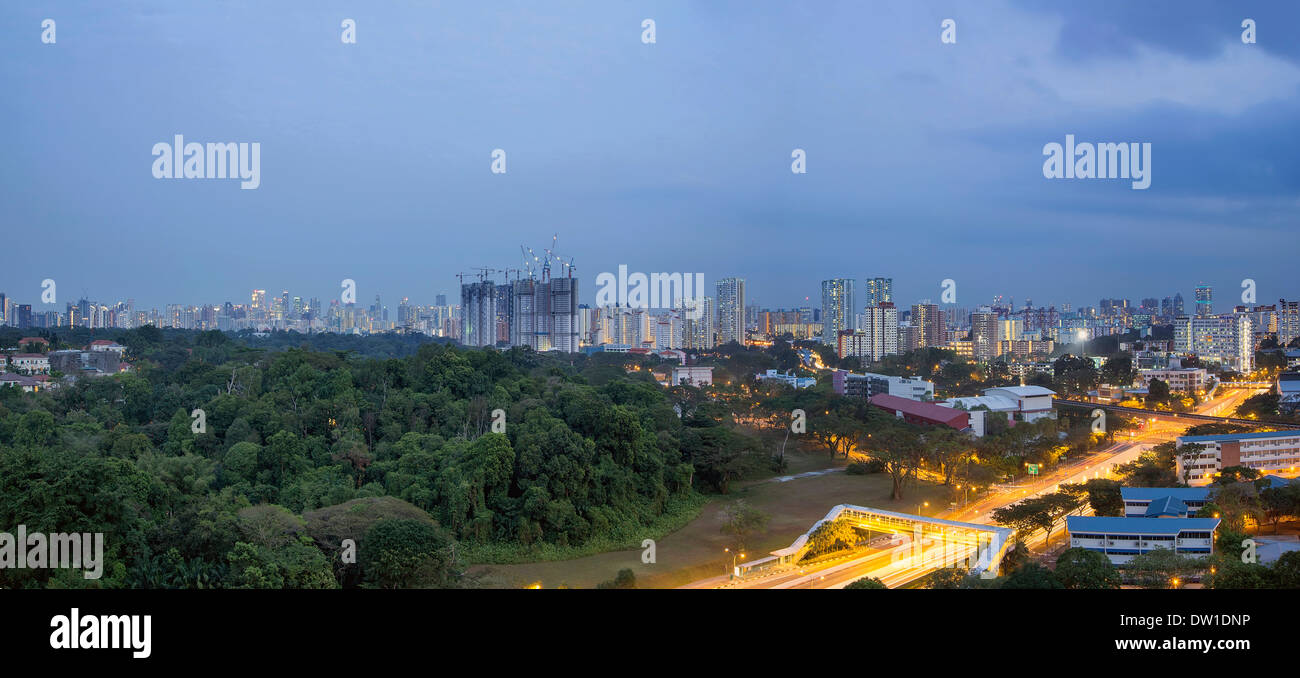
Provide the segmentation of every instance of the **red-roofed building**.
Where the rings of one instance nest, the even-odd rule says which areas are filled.
[[[112,351],[118,353],[121,357],[127,348],[111,340],[95,340],[88,345],[87,349],[91,351]]]
[[[948,426],[960,431],[966,430],[970,427],[969,414],[965,411],[887,394],[878,394],[871,397],[869,401],[872,405],[903,419],[909,423],[921,425],[937,425]]]
[[[24,349],[30,344],[36,344],[40,346],[42,350],[48,349],[49,345],[49,341],[41,337],[24,337],[19,341],[18,346],[19,349]]]

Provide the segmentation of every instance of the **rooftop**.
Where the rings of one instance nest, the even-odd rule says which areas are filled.
[[[961,429],[966,427],[969,422],[969,415],[963,411],[934,404],[886,394],[878,394],[870,398],[870,403],[885,410],[900,411],[905,414]]]
[[[1195,443],[1221,441],[1235,441],[1257,439],[1265,439],[1279,437],[1291,437],[1300,436],[1300,431],[1294,430],[1286,430],[1282,431],[1260,432],[1191,436],[1180,436],[1176,439],[1181,443]]]
[[[1220,519],[1210,518],[1181,518],[1153,519],[1142,517],[1119,517],[1067,516],[1067,530],[1071,533],[1082,532],[1086,533],[1125,534],[1153,534],[1176,535],[1183,531],[1214,531],[1220,523]]]
[[[1208,487],[1182,488],[1140,487],[1120,487],[1121,495],[1123,500],[1153,500],[1165,497],[1173,497],[1183,501],[1200,501],[1208,499],[1212,489]]]
[[[1008,386],[1006,387],[997,387],[984,390],[986,394],[990,391],[1006,391],[1020,397],[1045,396],[1056,396],[1056,392],[1041,386]]]

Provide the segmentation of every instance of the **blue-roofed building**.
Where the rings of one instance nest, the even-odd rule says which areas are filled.
[[[1274,489],[1300,482],[1300,479],[1290,479],[1275,475],[1264,475],[1260,479],[1268,482],[1262,489]]]
[[[1143,517],[1148,518],[1184,518],[1188,517],[1189,512],[1186,504],[1177,498],[1171,496],[1167,496],[1151,501]]]
[[[1137,555],[1159,549],[1172,549],[1178,554],[1193,557],[1203,557],[1213,553],[1215,533],[1221,521],[1214,518],[1175,518],[1157,519],[1122,517],[1067,516],[1067,525],[1071,546],[1102,552],[1116,565],[1123,565]]]
[[[1157,500],[1171,498],[1183,504],[1186,510],[1186,515],[1181,517],[1195,517],[1196,512],[1208,501],[1212,489],[1208,487],[1184,488],[1165,488],[1121,487],[1121,494],[1125,507],[1125,517],[1148,517],[1148,509]]]

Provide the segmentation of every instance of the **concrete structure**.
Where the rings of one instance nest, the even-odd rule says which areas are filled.
[[[816,385],[816,378],[812,377],[798,377],[793,374],[783,374],[774,369],[769,369],[765,373],[756,375],[756,380],[763,382],[776,382],[783,383],[796,389],[809,388]]]
[[[854,279],[841,278],[821,281],[822,303],[821,321],[823,325],[823,344],[835,346],[839,333],[846,330],[853,330],[855,307],[854,292]]]
[[[460,340],[463,345],[475,347],[494,346],[497,339],[496,330],[497,302],[496,285],[491,280],[474,283],[465,283],[461,285],[461,314],[460,319],[461,333]]]
[[[1254,370],[1254,344],[1252,322],[1249,313],[1209,316],[1180,316],[1174,321],[1175,351],[1194,354],[1205,360],[1216,362],[1229,369],[1244,373]]]
[[[871,373],[858,374],[845,370],[835,370],[832,375],[833,391],[839,395],[869,398],[880,393],[921,401],[933,400],[934,395],[934,384],[918,377],[909,378]]]
[[[19,388],[26,392],[33,392],[38,391],[44,387],[44,383],[33,377],[11,373],[0,373],[0,388],[7,387]]]
[[[970,315],[973,358],[978,361],[987,362],[997,356],[1000,336],[1000,331],[997,313],[986,307]]]
[[[742,565],[743,572],[797,562],[809,551],[811,535],[824,524],[839,521],[849,521],[868,534],[877,532],[909,537],[919,556],[923,540],[930,539],[945,546],[951,543],[966,547],[964,554],[960,550],[957,555],[971,555],[963,559],[972,573],[986,573],[990,579],[998,574],[1001,562],[1013,540],[1014,531],[1009,528],[940,519],[853,505],[843,504],[834,507],[788,547],[772,551],[771,556]],[[936,562],[935,567],[943,567],[949,563]]]
[[[1214,539],[1220,520],[1212,518],[1159,518],[1067,516],[1067,529],[1072,547],[1083,548],[1103,553],[1116,565],[1128,563],[1134,556],[1158,549],[1172,549],[1178,554],[1193,557],[1203,557],[1213,553]]]
[[[50,362],[47,356],[43,354],[29,353],[20,353],[11,355],[9,361],[10,369],[17,371],[22,371],[31,374],[48,374],[50,370]]]
[[[1279,374],[1275,380],[1274,391],[1279,397],[1278,409],[1281,414],[1295,415],[1300,412],[1300,372],[1285,372]]]
[[[97,352],[113,352],[117,353],[119,357],[123,356],[126,350],[126,347],[109,340],[94,340],[87,346],[87,350]]]
[[[565,353],[579,352],[581,345],[581,326],[578,309],[578,280],[570,276],[546,280],[522,279],[511,282],[512,292],[510,298],[513,309],[509,316],[508,338],[511,346],[528,346],[536,351],[557,351]],[[637,340],[646,339],[644,332]],[[463,303],[463,307],[468,307],[469,303]]]
[[[892,278],[876,277],[872,277],[864,279],[865,306],[872,306],[884,303],[893,303],[892,290]]]
[[[898,354],[898,311],[891,302],[884,302],[875,306],[867,307],[864,311],[860,328],[864,338],[863,353],[859,354],[866,360],[877,362],[883,360],[885,356]]]
[[[50,369],[73,377],[84,376],[99,376],[116,374],[121,368],[120,356],[117,352],[109,350],[96,351],[62,350],[49,353]]]
[[[934,347],[943,346],[943,332],[945,321],[944,313],[938,305],[929,303],[912,304],[910,319],[911,324],[916,328],[917,336],[916,345],[911,348]]]
[[[1210,499],[1211,488],[1167,488],[1121,487],[1121,495],[1125,508],[1125,517],[1151,517],[1153,508],[1156,515],[1166,511],[1172,505],[1170,501],[1180,503],[1183,508],[1184,517],[1196,517],[1196,512]]]
[[[1182,367],[1180,358],[1174,357],[1169,359],[1168,366],[1163,368],[1140,370],[1139,374],[1144,388],[1149,388],[1152,380],[1157,379],[1167,384],[1172,392],[1203,394],[1208,384],[1208,372],[1203,368]]]
[[[717,344],[724,344],[734,342],[745,345],[745,316],[746,282],[744,278],[730,277],[718,280],[716,284],[717,296]]]
[[[967,432],[972,431],[969,413],[964,411],[938,405],[885,394],[878,394],[870,398],[870,404],[912,424],[923,425],[948,426],[957,430]]]
[[[712,366],[673,366],[671,373],[671,385],[689,385],[699,387],[713,384]]]
[[[1234,466],[1242,466],[1264,471],[1291,471],[1300,466],[1300,430],[1280,431],[1192,436],[1181,436],[1176,439],[1176,445],[1180,449],[1189,444],[1201,444],[1204,448],[1195,459],[1183,459],[1188,455],[1180,454],[1175,457],[1177,474],[1180,479],[1186,477],[1189,485],[1202,485],[1210,483],[1223,468]]]
[[[1020,419],[1027,422],[1032,422],[1045,417],[1056,418],[1056,413],[1053,407],[1053,399],[1057,394],[1049,389],[1039,386],[1016,386],[1012,387],[999,387],[984,389],[984,395],[989,396],[1000,396],[1015,401],[1018,407],[1017,413]]]

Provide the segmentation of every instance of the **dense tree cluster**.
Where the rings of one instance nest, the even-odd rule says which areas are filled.
[[[109,335],[129,348],[131,373],[87,379],[35,394],[0,388],[0,524],[48,532],[105,532],[109,565],[103,580],[87,582],[47,570],[0,570],[0,586],[66,585],[193,587],[252,586],[447,585],[456,570],[455,544],[465,553],[479,547],[529,552],[532,548],[639,541],[655,520],[698,506],[692,460],[712,453],[715,439],[684,427],[662,387],[578,356],[575,363],[526,351],[465,350],[427,342],[403,357],[369,358],[347,351],[267,350],[219,332],[189,333],[143,328]],[[338,570],[340,534],[311,534],[311,516],[324,508],[383,497],[407,506],[386,505],[364,525],[349,527],[345,534],[361,543],[357,571]]]

